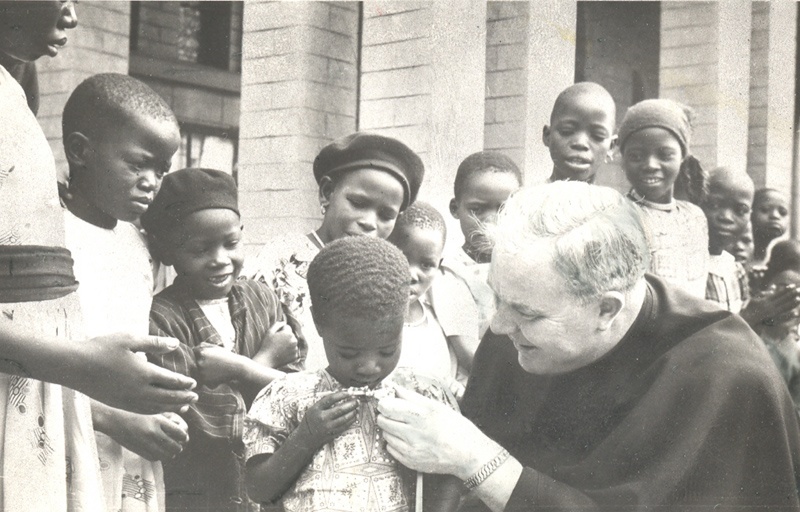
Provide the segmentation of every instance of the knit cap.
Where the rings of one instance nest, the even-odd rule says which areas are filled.
[[[403,210],[415,200],[424,176],[424,166],[419,156],[407,146],[396,139],[376,134],[357,132],[336,140],[323,148],[315,159],[313,166],[314,176],[318,184],[324,176],[334,176],[350,171],[364,169],[372,169],[388,172],[400,181],[404,189],[404,200],[400,210]]]
[[[237,186],[232,176],[219,170],[200,168],[187,168],[167,174],[164,178],[160,189],[153,202],[141,218],[142,227],[150,234],[159,237],[179,226],[191,214],[201,210],[218,208],[229,209],[239,214]]]
[[[662,128],[671,132],[678,140],[685,156],[689,154],[689,147],[692,128],[691,124],[692,118],[692,112],[690,108],[680,103],[666,99],[648,99],[631,106],[627,111],[618,132],[618,142],[621,152],[629,136],[635,132],[646,128],[655,127]]]

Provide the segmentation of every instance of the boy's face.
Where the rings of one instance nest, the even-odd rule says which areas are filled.
[[[490,249],[480,228],[484,225],[494,224],[499,210],[502,205],[514,191],[520,188],[520,184],[514,173],[491,170],[484,170],[473,175],[465,182],[460,198],[451,200],[450,209],[452,216],[459,220],[460,226],[465,239],[465,248],[469,253]]]
[[[389,240],[400,249],[409,261],[411,277],[410,297],[409,302],[416,301],[427,292],[435,278],[441,262],[444,242],[442,233],[434,229],[425,229],[415,226],[410,226],[401,233],[393,232]]]
[[[317,326],[324,343],[325,352],[329,363],[328,372],[346,387],[359,387],[368,386],[372,389],[394,370],[400,358],[404,313],[400,311],[395,317],[377,321],[358,318],[341,318],[331,319],[325,324]]]
[[[753,206],[753,210],[751,218],[753,234],[757,238],[762,238],[774,239],[784,234],[788,228],[789,220],[789,211],[787,202],[783,196],[775,192],[768,192],[760,196],[760,200]]]
[[[320,186],[320,203],[327,209],[318,235],[326,243],[343,237],[359,235],[376,236],[385,240],[392,231],[404,199],[404,189],[399,180],[387,172],[373,169],[359,169],[347,173],[339,177],[335,183],[327,181]]]
[[[671,132],[659,127],[649,127],[637,131],[630,135],[625,144],[622,155],[622,164],[626,177],[636,191],[649,201],[657,203],[668,203],[672,200],[674,185],[679,173],[683,161],[682,148],[678,140]]]
[[[551,124],[543,129],[543,142],[549,149],[554,168],[554,177],[559,180],[592,181],[599,167],[609,155],[612,147],[615,120],[613,106],[607,101],[599,99],[592,94],[578,94],[566,99],[556,106],[551,117]]]
[[[737,178],[729,173],[723,172],[713,177],[710,183],[708,195],[702,207],[708,221],[709,233],[709,248],[712,254],[720,254],[725,247],[735,243],[738,239],[747,229],[750,217],[751,207],[754,192],[752,182],[743,178]]]
[[[28,62],[34,61],[45,55],[56,56],[60,48],[67,43],[66,31],[77,26],[77,17],[73,1],[38,1],[34,2],[6,1],[0,3],[0,53],[17,61]]]
[[[743,263],[751,261],[753,257],[754,247],[751,231],[748,227],[742,235],[732,244],[725,249],[733,255],[738,262]]]
[[[117,129],[104,130],[100,136],[88,138],[83,167],[88,172],[77,183],[88,200],[101,212],[114,219],[130,222],[136,221],[146,210],[158,191],[164,174],[170,169],[172,157],[179,147],[180,137],[178,128],[174,122],[154,119],[144,116],[132,115]]]
[[[230,209],[217,208],[201,210],[190,214],[184,221],[181,228],[164,243],[168,261],[173,265],[177,273],[188,285],[193,298],[203,300],[221,299],[227,296],[241,271],[244,259],[244,251],[242,241],[242,225],[238,214]]]

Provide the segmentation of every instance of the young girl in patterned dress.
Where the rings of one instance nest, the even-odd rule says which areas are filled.
[[[326,369],[289,374],[266,387],[255,400],[246,420],[244,439],[246,449],[248,493],[251,499],[264,503],[281,502],[286,512],[340,510],[379,511],[409,511],[414,500],[414,474],[391,457],[376,422],[378,400],[393,393],[393,387],[402,386],[457,408],[453,397],[441,384],[417,375],[410,368],[394,371],[398,361],[411,280],[407,260],[399,250],[387,242],[373,237],[350,237],[335,241],[323,248],[309,267],[308,280],[314,319],[323,340],[329,364]],[[459,503],[457,493],[439,477],[426,475],[425,501],[445,507]]]
[[[697,161],[690,153],[691,114],[687,107],[670,100],[655,99],[642,101],[628,109],[619,130],[618,140],[622,158],[622,167],[632,187],[628,197],[639,206],[648,236],[651,253],[651,272],[680,287],[699,298],[705,298],[709,261],[707,220],[699,206],[705,195],[707,177]],[[682,193],[690,201],[680,200],[675,196]]]

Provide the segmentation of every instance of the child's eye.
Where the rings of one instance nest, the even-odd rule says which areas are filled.
[[[607,139],[608,137],[607,133],[603,132],[592,132],[591,136],[596,140],[596,141],[601,142]]]
[[[225,248],[228,249],[232,249],[236,248],[239,244],[240,240],[236,239],[237,240],[230,240],[225,243]]]
[[[737,210],[737,214],[741,216],[745,216],[749,214],[750,213],[750,209],[749,207],[745,205],[740,205]]]
[[[349,198],[348,199],[351,204],[352,205],[357,208],[362,208],[366,206],[367,202],[367,201],[361,198],[351,198],[353,197]]]
[[[779,208],[778,211],[781,216],[787,216],[788,214],[788,213],[787,209],[783,208]]]
[[[380,355],[383,357],[390,357],[394,356],[397,350],[398,349],[392,349],[394,350],[386,351],[380,351]]]
[[[392,221],[396,219],[398,215],[396,211],[387,209],[388,210],[382,210],[379,212],[379,216],[383,221],[388,222]]]
[[[352,360],[356,358],[357,358],[358,354],[353,352],[340,352],[339,355],[342,359],[348,360]]]

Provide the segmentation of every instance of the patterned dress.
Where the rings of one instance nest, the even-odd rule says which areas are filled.
[[[88,398],[69,389],[7,374],[0,374],[0,506],[0,511],[29,511],[98,510],[102,505],[102,494]],[[24,93],[17,82],[0,65],[0,111],[4,119],[0,123],[0,246],[35,245],[53,247],[64,247],[64,221],[57,195],[55,165],[50,147],[37,121],[28,107]],[[57,299],[25,302],[0,302],[0,326],[10,329],[23,328],[35,335],[73,339],[83,336],[78,296],[73,293]]]
[[[282,503],[286,512],[300,512],[344,511],[351,512],[406,511],[414,509],[414,472],[402,466],[389,455],[382,434],[376,423],[376,402],[374,398],[361,398],[357,419],[351,427],[316,453],[311,462],[294,484],[283,496]],[[244,439],[248,459],[256,455],[274,453],[300,423],[308,409],[326,393],[344,389],[326,370],[290,374],[266,387],[255,400],[246,420]],[[451,394],[436,382],[417,375],[411,369],[398,369],[383,382],[410,389],[458,409]]]

